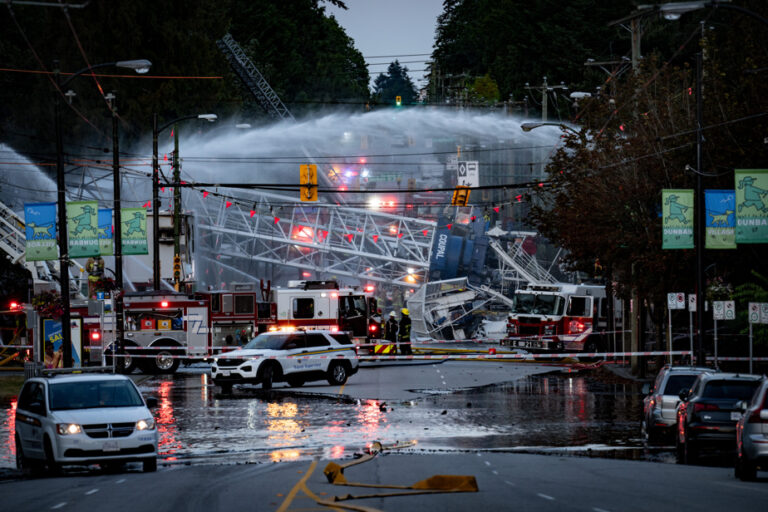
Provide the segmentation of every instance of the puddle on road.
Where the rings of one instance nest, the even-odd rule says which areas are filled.
[[[152,378],[139,385],[143,394],[158,396],[159,406],[155,411],[160,433],[160,450],[163,461],[173,464],[221,462],[249,463],[303,459],[312,457],[341,458],[362,450],[374,440],[387,444],[414,441],[418,444],[403,451],[436,452],[484,450],[571,453],[672,462],[674,458],[665,450],[650,452],[643,449],[639,434],[642,405],[639,385],[607,383],[593,378],[589,374],[532,376],[513,382],[447,394],[432,394],[426,389],[420,398],[404,402],[385,402],[293,393],[288,388],[265,392],[255,387],[236,388],[234,396],[217,395],[207,375],[178,374],[174,376]],[[0,430],[0,467],[13,467],[15,463],[13,436],[14,404],[4,404],[4,416]]]

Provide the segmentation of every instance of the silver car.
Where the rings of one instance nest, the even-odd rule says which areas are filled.
[[[57,473],[63,465],[120,464],[131,461],[142,461],[144,471],[155,471],[157,466],[158,433],[153,415],[148,408],[157,404],[155,397],[144,400],[134,382],[124,375],[88,375],[80,374],[28,379],[24,384],[18,398],[15,419],[15,439],[17,466],[23,470],[36,470],[46,466],[50,472]]]
[[[764,470],[768,470],[768,378],[764,378],[761,385],[756,391],[737,424],[736,430],[737,444],[737,456],[735,464],[735,473],[736,477],[746,481],[755,479],[758,466]]]
[[[677,420],[676,409],[680,400],[679,393],[682,389],[689,389],[699,374],[707,372],[713,372],[717,370],[706,367],[678,366],[665,365],[659,372],[650,390],[645,391],[647,395],[643,402],[643,419],[641,425],[642,434],[648,443],[652,444],[667,440],[672,440],[672,433]]]

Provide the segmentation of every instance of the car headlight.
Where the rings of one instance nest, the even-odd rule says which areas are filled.
[[[79,424],[69,423],[63,423],[59,424],[56,424],[56,428],[59,435],[69,435],[78,434],[82,432],[82,428]]]
[[[145,419],[142,419],[136,422],[136,430],[142,431],[145,430],[154,430],[155,426],[155,422],[154,418],[149,418]]]

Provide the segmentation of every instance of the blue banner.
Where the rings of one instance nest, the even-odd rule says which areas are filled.
[[[706,211],[705,230],[705,247],[708,249],[734,249],[737,247],[735,237],[735,194],[734,190],[705,190],[705,207]]]
[[[113,255],[113,236],[112,213],[112,209],[98,209],[98,235],[100,251],[100,255]]]
[[[62,325],[60,320],[43,319],[43,326],[44,356],[44,363],[47,368],[58,368],[63,366],[63,348]],[[73,366],[77,367],[81,366],[81,333],[79,319],[72,319],[71,332]]]
[[[58,258],[57,246],[56,215],[56,202],[43,203],[25,204],[26,258],[27,261],[35,261],[54,260]]]

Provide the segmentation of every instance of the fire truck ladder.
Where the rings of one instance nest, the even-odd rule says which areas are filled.
[[[204,200],[201,192],[186,193],[187,208],[195,212],[195,224],[196,256],[205,260],[238,272],[245,277],[254,277],[239,268],[247,268],[247,262],[255,261],[299,268],[324,273],[354,277],[366,281],[388,283],[404,287],[418,287],[424,282],[429,266],[430,249],[436,226],[436,222],[327,204],[308,205],[295,198],[274,194],[239,190],[239,194],[250,193],[254,206],[250,209],[235,203],[226,204],[226,200],[213,194]],[[283,206],[278,213],[273,210],[275,204]]]
[[[276,119],[294,119],[293,115],[283,103],[277,94],[231,35],[227,33],[223,38],[217,41],[217,45],[229,62],[233,70],[253,95],[267,114]]]

